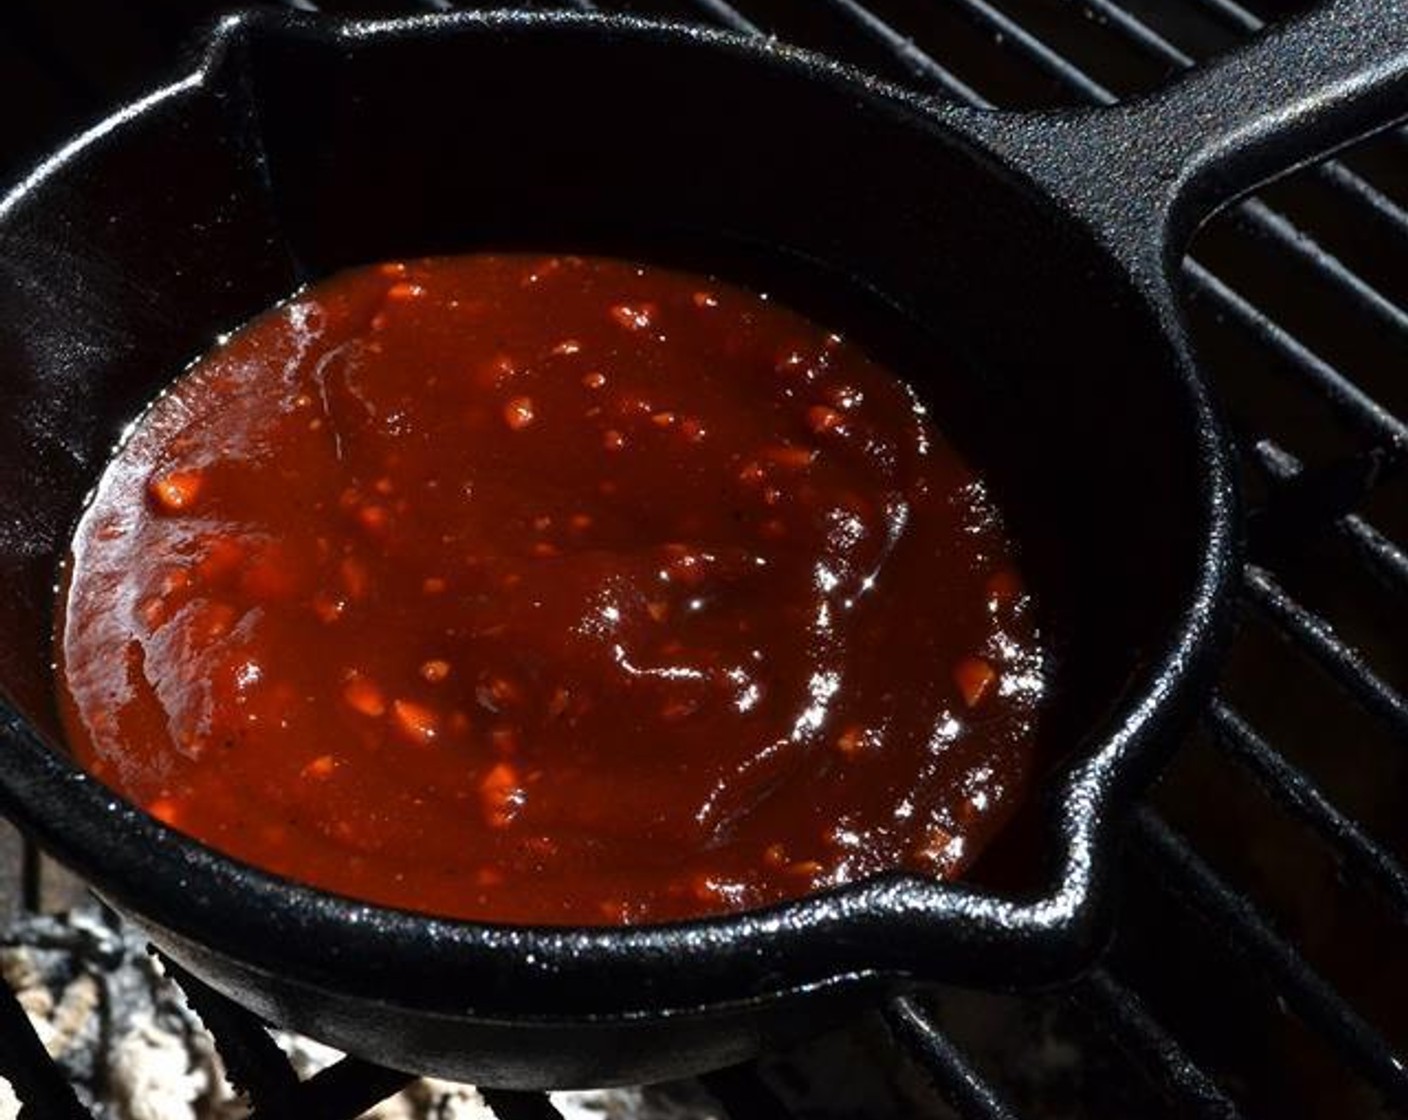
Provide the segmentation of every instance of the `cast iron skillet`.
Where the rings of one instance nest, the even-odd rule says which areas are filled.
[[[1088,961],[1102,939],[1114,822],[1151,776],[1208,682],[1237,573],[1231,460],[1205,387],[1196,376],[1168,276],[1187,235],[1211,210],[1255,184],[1408,113],[1408,7],[1397,0],[1338,0],[1151,99],[1108,111],[1029,116],[978,113],[902,92],[815,56],[761,41],[632,20],[500,13],[360,24],[260,12],[223,20],[194,71],[100,124],[40,166],[0,204],[0,683],[4,693],[0,807],[140,925],[169,956],[267,1018],[392,1066],[523,1088],[649,1080],[724,1064],[895,991],[933,980],[1010,986],[1058,980]],[[1036,584],[1060,605],[1064,636],[1053,721],[1070,764],[1051,779],[1039,831],[1045,862],[1029,889],[977,889],[894,875],[765,911],[665,928],[552,930],[443,921],[361,904],[275,879],[171,832],[75,770],[62,753],[49,676],[53,587],[70,529],[120,430],[189,357],[308,278],[376,258],[522,245],[602,247],[749,273],[805,273],[967,353],[969,372],[958,387],[911,362],[904,369],[920,393],[980,419],[969,438],[1012,509]]]

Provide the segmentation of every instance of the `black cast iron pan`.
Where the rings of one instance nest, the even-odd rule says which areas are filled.
[[[0,681],[4,694],[0,806],[190,970],[271,1020],[395,1067],[532,1088],[659,1079],[726,1063],[898,990],[937,980],[993,985],[1048,983],[1073,973],[1100,947],[1116,823],[1195,711],[1228,619],[1237,569],[1231,459],[1206,389],[1196,374],[1168,275],[1196,222],[1244,190],[1408,113],[1408,6],[1398,0],[1335,0],[1153,98],[1111,110],[1031,116],[979,113],[899,91],[815,56],[766,42],[623,19],[490,13],[364,24],[260,12],[220,22],[194,70],[89,131],[32,172],[0,205]],[[552,930],[443,921],[357,903],[285,882],[223,857],[162,826],[71,767],[62,750],[49,676],[53,588],[70,529],[120,430],[193,354],[311,277],[378,258],[532,245],[589,247],[725,269],[738,280],[805,274],[842,304],[874,305],[914,336],[962,350],[969,372],[956,387],[912,355],[900,366],[921,394],[966,415],[972,452],[1003,491],[1038,589],[1057,604],[1063,645],[1049,730],[1067,764],[1049,780],[1027,886],[950,886],[898,874],[758,913],[665,928]]]

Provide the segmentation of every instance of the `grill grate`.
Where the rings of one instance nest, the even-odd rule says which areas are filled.
[[[1234,417],[1253,509],[1243,603],[1245,624],[1218,696],[1162,786],[1133,818],[1127,845],[1128,904],[1106,963],[1063,992],[1018,998],[944,993],[937,999],[899,998],[881,1011],[882,1028],[952,1112],[967,1119],[1165,1113],[1178,1116],[1339,1115],[1408,1110],[1408,1016],[1390,996],[1408,981],[1402,938],[1408,915],[1408,828],[1394,799],[1408,765],[1403,624],[1408,618],[1408,509],[1400,466],[1408,449],[1408,395],[1395,373],[1408,353],[1408,208],[1408,137],[1397,129],[1237,206],[1203,233],[1183,270],[1199,348]],[[816,0],[806,7],[769,0],[560,0],[568,8],[679,16],[813,45],[891,78],[976,105],[1105,104],[1154,85],[1302,5],[1265,2],[1254,12],[1235,0],[948,0]],[[46,110],[0,125],[0,165],[13,167],[149,73],[194,15],[157,0],[132,5],[146,34],[135,34],[129,17],[83,11],[81,19],[126,24],[132,67],[74,46],[59,22],[76,4],[27,1],[0,11],[0,60],[22,77],[44,71],[26,96]],[[196,981],[175,975],[259,1116],[350,1117],[399,1089],[408,1077],[349,1058],[302,1082],[260,1023]],[[1004,999],[1023,1017],[1039,1016],[1094,1053],[1127,1087],[1059,1094],[1011,1071],[1028,1059],[1010,1030],[996,1045],[974,1033],[972,1008]],[[87,1116],[14,1001],[0,999],[0,1068],[35,1117]],[[701,1079],[731,1116],[784,1115],[793,1107],[755,1065]],[[502,1120],[557,1116],[544,1096],[485,1091]],[[374,4],[328,1],[317,5],[336,12],[450,10],[453,0]],[[1228,1038],[1254,1023],[1266,1039]]]

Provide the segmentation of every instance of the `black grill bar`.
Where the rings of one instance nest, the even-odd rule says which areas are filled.
[[[1170,64],[1180,69],[1188,69],[1196,65],[1196,60],[1171,42],[1146,22],[1111,0],[1067,0],[1094,14],[1153,59]]]
[[[1345,196],[1345,201],[1371,216],[1382,230],[1398,238],[1408,240],[1408,216],[1400,206],[1367,180],[1338,160],[1332,160],[1313,166],[1312,171],[1322,181],[1332,186]]]
[[[1268,548],[1301,548],[1309,532],[1340,525],[1350,510],[1357,508],[1405,459],[1404,448],[1371,448],[1340,456],[1321,466],[1307,470],[1300,467],[1284,475],[1273,475],[1276,483],[1264,505],[1252,514],[1252,557],[1260,562],[1263,555],[1275,555]]]
[[[479,1092],[498,1120],[561,1120],[561,1114],[551,1102],[546,1094],[496,1089],[482,1088]]]
[[[1232,209],[1231,213],[1238,224],[1254,235],[1264,236],[1279,248],[1300,259],[1319,275],[1388,328],[1401,333],[1408,333],[1408,313],[1366,281],[1334,255],[1286,218],[1258,199],[1252,197]]]
[[[1137,809],[1132,832],[1135,853],[1155,869],[1157,882],[1201,917],[1245,960],[1263,973],[1292,1010],[1308,1026],[1325,1038],[1349,1065],[1399,1109],[1408,1108],[1408,1069],[1386,1041],[1277,933],[1246,897],[1229,887],[1190,846],[1149,808]]]
[[[723,0],[689,0],[689,2],[722,28],[742,34],[764,34],[761,28],[745,17],[737,8]]]
[[[859,30],[892,54],[908,73],[921,82],[932,85],[954,99],[978,108],[993,109],[992,103],[932,56],[876,14],[855,0],[823,0],[827,4],[850,20]]]
[[[1392,592],[1408,596],[1408,555],[1372,525],[1356,514],[1348,514],[1336,522],[1336,528],[1363,564]],[[1269,439],[1257,440],[1254,450],[1262,467],[1271,477],[1280,482],[1292,482],[1302,473],[1302,466],[1299,460]]]
[[[0,1074],[6,1078],[23,1104],[20,1120],[92,1120],[90,1114],[81,1105],[59,1066],[50,1059],[15,993],[6,984],[0,998]]]
[[[1256,33],[1264,29],[1264,21],[1233,0],[1191,0],[1198,6],[1238,30],[1249,33]]]
[[[416,1079],[411,1075],[346,1056],[301,1084],[295,1106],[285,1111],[261,1107],[248,1120],[280,1120],[284,1117],[296,1117],[300,1120],[344,1120],[362,1115],[365,1111],[395,1094]],[[500,1114],[501,1120],[509,1119]]]
[[[1316,831],[1336,852],[1344,868],[1379,891],[1401,921],[1408,922],[1408,872],[1400,862],[1332,804],[1309,776],[1285,760],[1243,717],[1221,699],[1212,703],[1206,721],[1216,745],[1254,777],[1259,787]]]
[[[689,0],[692,4],[707,16],[731,30],[748,35],[762,35],[762,29],[726,0]]]
[[[1070,989],[1069,996],[1073,1003],[1095,1021],[1115,1045],[1140,1066],[1152,1082],[1178,1110],[1177,1114],[1190,1120],[1236,1120],[1240,1115],[1235,1105],[1206,1073],[1193,1062],[1181,1046],[1152,1016],[1137,995],[1121,984],[1103,968],[1096,968]]]
[[[884,1008],[883,1019],[896,1040],[920,1069],[924,1072],[939,1095],[965,1120],[1018,1120],[1017,1114],[1010,1109],[990,1083],[977,1071],[940,1028],[935,1025],[919,1003],[911,997],[897,997]]]
[[[1266,570],[1255,565],[1247,565],[1244,583],[1246,597],[1279,631],[1295,640],[1329,675],[1353,695],[1366,708],[1376,714],[1408,742],[1408,700],[1378,675],[1364,658],[1337,637],[1328,622],[1293,599]]]
[[[1408,554],[1359,516],[1351,514],[1342,521],[1342,529],[1361,559],[1389,589],[1408,595]]]
[[[953,5],[978,25],[1011,45],[1018,54],[1088,102],[1097,105],[1113,105],[1117,99],[1111,91],[1020,23],[985,0],[953,0]]]
[[[291,1109],[297,1097],[300,1081],[280,1048],[255,1016],[227,999],[168,958],[162,957],[163,968],[184,993],[188,1004],[216,1040],[232,1084],[246,1094],[255,1109],[270,1116]]]
[[[1313,351],[1249,300],[1191,257],[1184,260],[1184,274],[1194,294],[1207,300],[1211,307],[1239,325],[1274,353],[1321,395],[1348,424],[1387,444],[1408,444],[1408,424],[1375,400],[1341,371]]]

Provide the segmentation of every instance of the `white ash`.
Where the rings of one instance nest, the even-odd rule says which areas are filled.
[[[111,1080],[117,1105],[132,1120],[190,1120],[202,1111],[207,1115],[218,1115],[223,1102],[212,1098],[217,1086],[214,1063],[196,1061],[181,1037],[160,1028],[148,1017],[135,1016],[130,1030],[116,1040],[110,1059]]]

